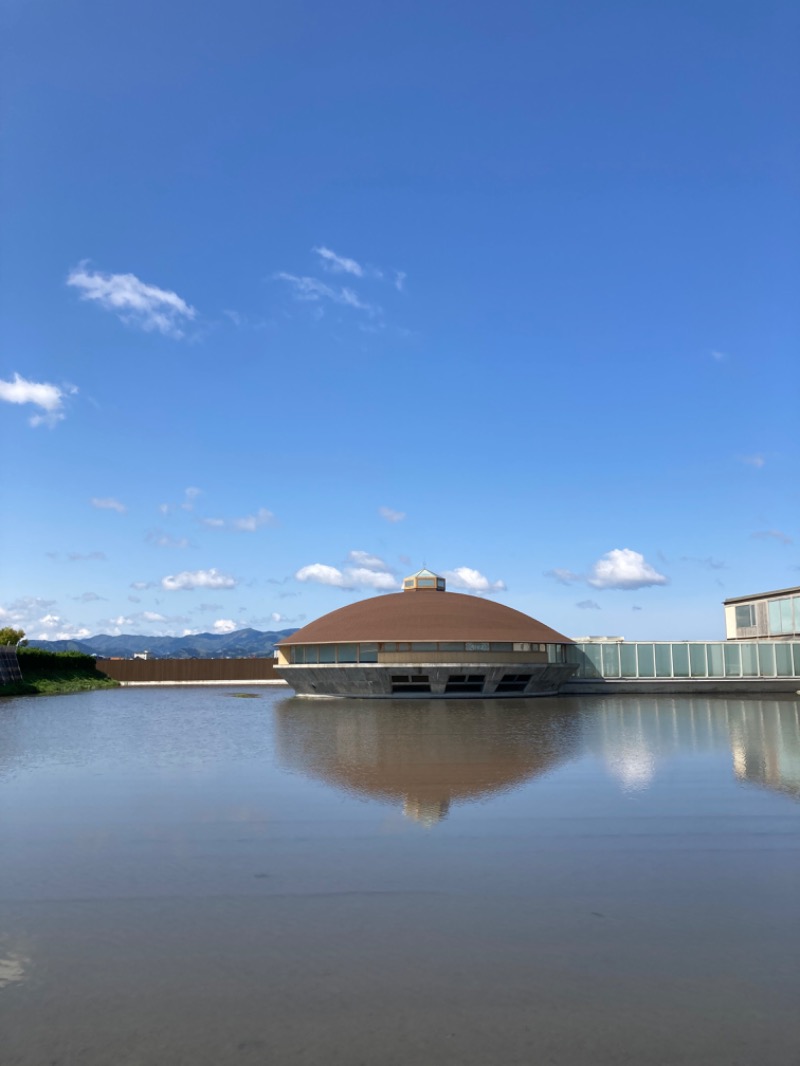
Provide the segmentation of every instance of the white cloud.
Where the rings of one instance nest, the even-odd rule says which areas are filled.
[[[86,603],[106,600],[107,598],[91,591],[88,591],[78,596],[70,597],[76,601]]]
[[[584,610],[586,609],[601,610],[600,605],[593,600],[587,599],[576,603],[576,607]]]
[[[372,570],[387,571],[388,567],[384,560],[365,551],[357,550],[349,551],[348,558],[349,561],[356,566]]]
[[[652,586],[668,584],[668,578],[658,572],[646,562],[642,554],[627,548],[610,550],[594,564],[587,582],[591,586],[602,589],[635,589]]]
[[[224,528],[225,524],[225,520],[221,518],[215,518],[207,517],[200,520],[203,524],[211,528]]]
[[[342,588],[347,588],[351,587],[348,583],[342,571],[335,567],[319,563],[305,565],[295,573],[295,578],[302,582],[312,582]]]
[[[311,582],[346,589],[367,588],[387,590],[400,587],[396,577],[392,574],[363,567],[348,567],[343,570],[326,564],[316,563],[301,568],[294,574],[297,580],[303,582]]]
[[[97,509],[112,510],[121,513],[125,513],[127,509],[126,506],[116,499],[111,497],[103,498],[94,497],[90,499],[91,505]]]
[[[198,588],[224,589],[236,587],[237,582],[233,577],[220,573],[215,567],[208,570],[184,571],[176,575],[168,575],[162,578],[161,585],[166,591],[191,590]]]
[[[354,567],[346,569],[346,576],[351,586],[358,588],[368,588],[384,590],[391,590],[399,587],[399,582],[393,574],[386,572],[379,572],[371,569]]]
[[[779,530],[766,530],[755,532],[751,535],[752,539],[762,539],[764,540],[773,539],[785,545],[789,545],[793,543],[792,537],[785,533]]]
[[[491,592],[504,590],[506,586],[502,579],[492,583],[488,578],[475,569],[467,567],[458,567],[449,571],[445,571],[443,575],[446,579],[449,586],[475,592]]]
[[[158,612],[146,611],[141,612],[141,617],[144,621],[151,622],[166,622],[167,618]]]
[[[149,582],[143,581],[135,581],[130,584],[130,587],[136,590],[144,590],[153,588],[158,587],[158,583],[150,581]]]
[[[363,300],[354,290],[346,286],[338,287],[333,287],[315,278],[307,276],[298,276],[284,272],[279,272],[274,277],[291,285],[296,299],[303,301],[318,302],[325,300],[372,314],[380,313],[380,308]]]
[[[321,246],[311,249],[321,258],[323,267],[333,273],[347,273],[360,278],[364,276],[364,268],[354,259],[340,256],[327,247]]]
[[[763,468],[766,462],[765,458],[761,453],[741,457],[741,462],[757,469]]]
[[[213,632],[220,634],[226,634],[234,632],[239,628],[239,625],[234,621],[230,619],[218,619],[213,624]]]
[[[184,336],[182,326],[196,317],[196,310],[174,292],[144,283],[133,274],[106,274],[89,270],[85,260],[68,275],[67,284],[80,290],[81,299],[95,302],[105,309],[114,312],[125,324],[137,326],[146,331],[156,331],[164,335],[179,338]]]
[[[404,286],[407,275],[404,271],[395,271],[394,286],[397,290],[401,292],[404,290]]]
[[[728,357],[726,353],[718,350],[712,350],[711,355],[712,359],[717,362],[722,362],[726,361]]]
[[[406,513],[394,510],[388,507],[380,507],[378,510],[379,515],[388,522],[393,523],[398,523],[406,518]]]
[[[42,409],[45,414],[34,414],[29,419],[29,424],[34,427],[41,425],[52,427],[65,418],[63,407],[66,395],[75,394],[78,390],[74,386],[62,387],[49,383],[39,383],[27,380],[15,372],[13,381],[0,380],[0,400],[18,405],[31,404]]]

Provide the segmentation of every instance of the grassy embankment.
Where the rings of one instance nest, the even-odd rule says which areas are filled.
[[[47,694],[60,694],[102,688],[118,687],[118,683],[98,671],[94,657],[75,652],[53,652],[35,648],[22,647],[17,652],[23,681],[0,685],[0,696]]]

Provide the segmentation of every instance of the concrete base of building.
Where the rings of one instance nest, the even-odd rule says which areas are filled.
[[[671,696],[714,695],[733,697],[800,696],[800,678],[756,678],[735,678],[677,679],[673,678],[647,679],[571,679],[562,685],[560,691],[561,695],[667,695]]]
[[[300,696],[401,699],[406,698],[480,698],[555,695],[577,668],[576,664],[556,663],[515,663],[398,664],[280,665],[275,670]]]

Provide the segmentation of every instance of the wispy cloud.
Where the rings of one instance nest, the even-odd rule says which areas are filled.
[[[79,290],[81,299],[93,302],[117,315],[125,324],[135,326],[149,332],[153,331],[176,338],[184,337],[183,327],[196,318],[196,310],[176,293],[144,282],[133,274],[109,274],[90,270],[87,261],[83,261],[69,273],[66,284]]]
[[[341,256],[325,246],[319,246],[312,249],[321,259],[323,267],[333,273],[346,273],[361,278],[365,276],[365,269],[360,263],[351,258]]]
[[[101,551],[93,551],[87,553],[73,552],[67,553],[67,559],[72,562],[81,561],[102,561],[106,559],[106,554]]]
[[[443,574],[449,587],[457,588],[476,593],[487,593],[505,590],[507,585],[501,580],[491,582],[487,577],[477,570],[469,567],[458,567],[452,570],[446,570]]]
[[[299,276],[284,272],[280,272],[273,276],[278,280],[283,281],[290,285],[297,300],[301,301],[318,303],[324,301],[347,307],[373,315],[381,314],[381,307],[362,299],[351,287],[345,286],[335,287],[313,277],[307,276]]]
[[[385,561],[380,558],[365,551],[359,550],[353,550],[348,553],[348,561],[355,566],[371,570],[384,571],[388,571],[389,568]]]
[[[564,585],[568,585],[582,580],[581,575],[565,568],[554,568],[543,573],[545,577],[549,577]]]
[[[746,465],[752,466],[757,469],[761,469],[765,466],[766,460],[762,454],[758,453],[751,455],[741,456],[740,461]]]
[[[104,510],[112,510],[119,513],[126,513],[127,507],[115,498],[111,497],[100,498],[96,497],[92,497],[89,502],[94,508]]]
[[[646,562],[642,554],[627,548],[610,550],[594,564],[587,582],[591,586],[602,589],[632,589],[669,584],[669,579],[655,570],[651,565]]]
[[[91,591],[88,591],[78,596],[71,597],[74,601],[86,603],[101,601],[105,601],[107,598]]]
[[[191,542],[185,537],[176,538],[160,529],[155,529],[149,531],[146,535],[146,540],[158,547],[165,548],[185,549],[191,547]]]
[[[391,523],[398,523],[406,518],[406,513],[395,510],[388,507],[380,507],[378,510],[378,514],[385,520]]]
[[[583,610],[601,610],[600,605],[591,599],[580,601],[575,604],[576,607]]]
[[[789,545],[793,543],[793,538],[782,531],[773,529],[753,532],[750,538],[765,540],[773,539],[785,545]]]
[[[161,587],[168,591],[174,591],[193,590],[198,588],[219,589],[228,589],[236,587],[237,583],[236,579],[220,572],[215,567],[207,570],[184,571],[174,575],[168,575],[161,579]]]
[[[45,413],[30,415],[29,424],[33,427],[45,425],[51,428],[65,418],[64,405],[65,398],[78,392],[75,386],[60,386],[50,383],[28,381],[16,372],[12,381],[0,380],[0,400],[17,405],[31,404]]]
[[[716,350],[712,350],[710,354],[712,359],[717,362],[723,362],[728,359],[728,355],[722,351]]]
[[[275,516],[267,509],[263,507],[253,514],[231,519],[227,519],[216,517],[206,517],[201,519],[202,524],[210,528],[219,529],[228,528],[240,532],[254,532],[261,527],[274,524]]]
[[[712,557],[704,557],[682,556],[680,561],[693,563],[709,570],[717,570],[727,568],[727,564]]]

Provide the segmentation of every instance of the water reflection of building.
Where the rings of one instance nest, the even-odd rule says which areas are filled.
[[[605,699],[583,718],[583,742],[586,748],[601,757],[624,788],[631,791],[647,787],[657,772],[658,762],[675,755],[731,750],[734,773],[742,781],[765,786],[800,799],[800,703],[788,700],[709,699],[699,698],[627,698]]]
[[[468,701],[427,700],[396,702],[364,700],[341,702],[333,713],[329,704],[291,698],[282,702],[276,711],[279,756],[285,765],[357,794],[401,805],[405,815],[428,826],[442,820],[453,803],[475,800],[516,786],[572,757],[577,745],[577,721],[561,701],[537,699],[534,712],[526,700]]]

